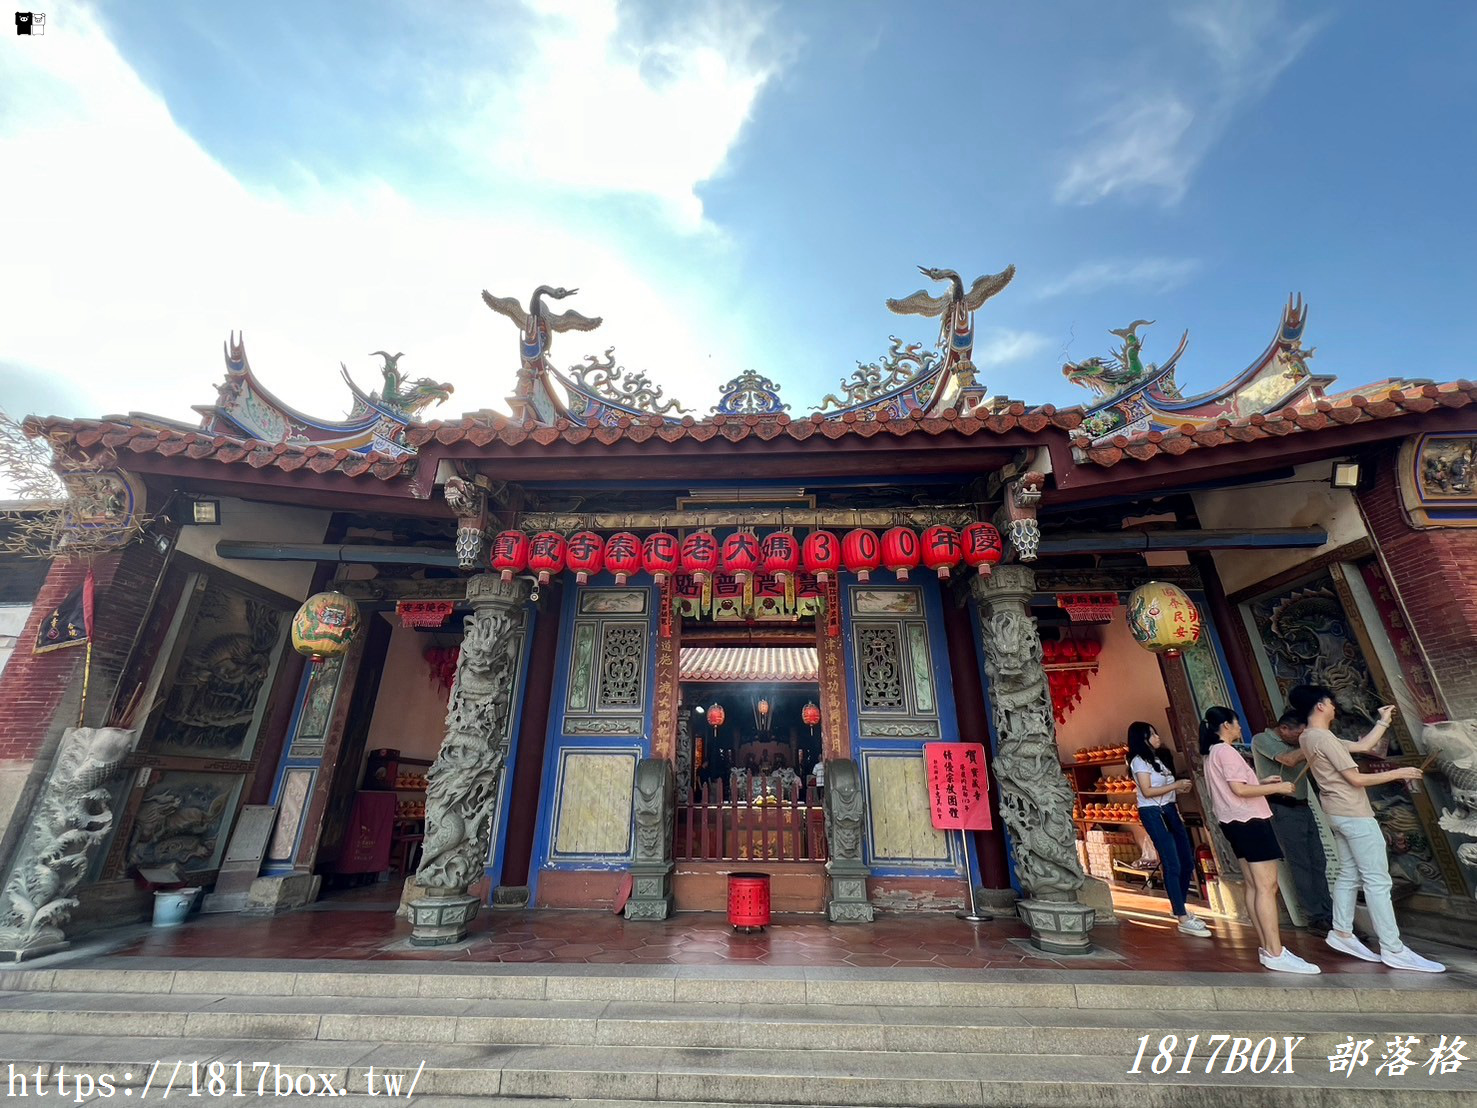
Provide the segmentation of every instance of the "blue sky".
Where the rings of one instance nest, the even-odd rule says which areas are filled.
[[[457,385],[447,414],[501,405],[517,362],[514,331],[480,303],[479,290],[524,298],[540,282],[582,288],[570,305],[607,321],[597,333],[560,336],[552,355],[563,366],[615,344],[619,361],[705,413],[722,382],[751,367],[777,380],[797,412],[808,410],[860,361],[881,357],[890,334],[931,343],[932,321],[891,316],[882,302],[920,288],[919,262],[976,275],[1016,264],[1017,280],[979,314],[976,358],[990,391],[1060,406],[1089,398],[1060,377],[1062,361],[1108,352],[1111,326],[1154,318],[1144,355],[1158,361],[1190,329],[1180,380],[1187,393],[1216,387],[1261,352],[1292,290],[1308,298],[1315,369],[1349,386],[1393,376],[1471,379],[1477,157],[1477,6],[1238,3],[617,3],[612,0],[504,0],[488,4],[49,3],[45,38],[4,38],[0,52],[0,199],[12,222],[0,263],[0,407],[81,415],[140,408],[183,419],[213,395],[226,333],[242,329],[254,367],[269,388],[319,415],[343,412],[340,360],[367,386],[378,382],[368,350],[404,350],[403,368]]]

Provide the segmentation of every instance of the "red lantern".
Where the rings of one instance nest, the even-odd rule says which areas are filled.
[[[990,576],[993,565],[1000,562],[1003,555],[1003,542],[997,529],[989,523],[977,522],[967,526],[961,534],[962,556],[966,564],[975,568],[980,576]]]
[[[679,567],[679,547],[676,537],[666,532],[657,532],[648,536],[642,545],[642,563],[645,570],[653,576],[659,585],[664,584],[668,576],[676,573]]]
[[[791,533],[780,531],[767,536],[761,544],[761,550],[763,571],[782,580],[794,574],[798,568],[800,555],[799,546]]]
[[[886,532],[882,539],[882,560],[885,567],[896,574],[899,581],[908,581],[909,571],[918,565],[921,551],[917,535],[910,528],[894,527]]]
[[[817,705],[812,702],[807,702],[802,709],[802,720],[808,727],[813,727],[819,724],[821,719],[821,712]]]
[[[726,713],[724,708],[721,704],[715,703],[707,709],[707,718],[710,725],[715,731],[722,726],[726,718]]]
[[[562,535],[554,532],[542,532],[534,536],[530,548],[528,565],[531,570],[537,573],[539,584],[547,584],[551,575],[562,572],[565,565],[566,543]]]
[[[858,528],[847,533],[842,544],[842,557],[846,568],[857,575],[858,579],[863,582],[869,581],[870,573],[881,565],[881,545],[875,532],[865,528]]]
[[[719,563],[719,548],[715,535],[706,531],[697,531],[688,535],[681,545],[681,567],[683,572],[690,575],[700,582],[708,580],[717,571]]]
[[[605,543],[603,554],[604,567],[615,574],[615,581],[618,586],[625,585],[629,576],[640,572],[642,567],[642,552],[640,542],[636,535],[628,532],[620,532],[611,536]]]
[[[959,534],[954,528],[944,525],[936,525],[924,531],[921,538],[922,550],[921,561],[927,568],[935,570],[939,579],[947,579],[950,575],[951,567],[959,562],[962,552]]]
[[[824,583],[841,568],[841,544],[834,534],[823,530],[810,532],[802,546],[802,559],[805,570],[815,575],[819,582]]]
[[[510,582],[516,574],[527,568],[529,553],[529,540],[521,531],[504,531],[496,536],[492,543],[489,560],[490,568],[501,573],[501,579],[505,582]]]
[[[734,575],[741,581],[745,581],[757,571],[760,558],[760,547],[756,536],[748,532],[737,532],[726,539],[722,546],[722,563],[725,571]]]
[[[603,566],[603,557],[604,543],[600,536],[590,531],[581,531],[570,537],[566,545],[566,563],[568,569],[575,571],[577,584],[586,584],[589,576],[600,572]]]

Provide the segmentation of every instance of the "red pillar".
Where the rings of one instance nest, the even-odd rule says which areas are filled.
[[[986,749],[987,765],[992,762],[989,739],[990,732],[970,609],[955,605],[949,594],[943,595],[944,621],[959,733],[963,740],[982,742]],[[993,830],[973,833],[976,852],[979,858],[981,886],[991,889],[1007,889],[1011,887],[1005,840],[1004,824],[1000,813],[998,788],[991,769],[990,776],[990,801]]]

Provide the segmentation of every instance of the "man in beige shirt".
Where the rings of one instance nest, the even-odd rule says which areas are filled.
[[[1443,973],[1445,965],[1423,957],[1403,944],[1394,915],[1386,843],[1367,796],[1367,788],[1395,781],[1418,780],[1423,776],[1418,768],[1405,766],[1373,775],[1360,771],[1347,745],[1330,730],[1338,709],[1332,691],[1324,686],[1300,685],[1289,692],[1289,707],[1306,726],[1300,738],[1300,746],[1319,791],[1320,801],[1339,853],[1339,873],[1332,891],[1333,927],[1325,940],[1332,949],[1369,961],[1381,961],[1392,968]],[[1368,948],[1352,932],[1357,895],[1361,887],[1380,946],[1379,955]]]

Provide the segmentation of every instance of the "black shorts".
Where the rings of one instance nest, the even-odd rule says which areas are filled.
[[[1246,821],[1221,822],[1219,826],[1231,846],[1236,857],[1247,862],[1277,861],[1284,857],[1274,832],[1271,819],[1259,818]]]

